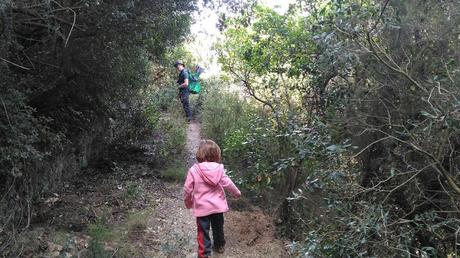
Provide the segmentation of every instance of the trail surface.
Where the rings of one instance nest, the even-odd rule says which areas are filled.
[[[196,231],[196,222],[190,210],[185,209],[182,196],[182,188],[183,180],[173,183],[164,181],[150,155],[148,149],[156,146],[150,144],[142,149],[113,149],[107,160],[98,165],[88,169],[75,178],[65,183],[63,189],[40,199],[37,204],[40,208],[32,221],[29,229],[14,238],[17,253],[12,257],[87,257],[91,258],[120,257],[150,258],[154,257],[189,258],[197,256]],[[225,214],[226,252],[222,255],[213,255],[213,257],[260,257],[267,258],[288,257],[281,240],[276,239],[272,218],[243,200],[230,200],[231,211]],[[187,133],[186,156],[189,168],[195,161],[195,153],[200,141],[200,124],[194,122],[189,125]],[[186,178],[184,172],[179,177]]]
[[[226,238],[226,250],[224,254],[213,254],[214,257],[288,257],[281,241],[275,238],[275,229],[271,218],[266,215],[259,209],[246,205],[245,210],[239,211],[232,210],[225,214],[225,222],[224,227]],[[162,229],[159,235],[164,237],[163,247],[171,247],[169,248],[162,248],[159,256],[174,257],[196,257],[197,250],[196,237],[196,222],[190,210],[185,209],[182,199],[182,186],[180,182],[175,184],[167,184],[166,186],[172,194],[161,201],[156,209],[156,216],[153,216],[151,224]],[[191,122],[187,132],[187,155],[188,167],[197,161],[195,161],[195,154],[201,138],[200,133],[200,124],[196,122]]]

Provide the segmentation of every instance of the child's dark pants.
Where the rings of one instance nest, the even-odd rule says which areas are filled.
[[[212,246],[210,237],[209,233],[210,227],[212,227],[212,231],[214,248],[219,248],[225,246],[224,231],[223,229],[224,221],[223,213],[212,214],[207,216],[201,217],[197,217],[197,226],[198,230],[197,234],[198,246],[198,256],[199,258],[203,257],[207,257],[211,256],[211,250]]]

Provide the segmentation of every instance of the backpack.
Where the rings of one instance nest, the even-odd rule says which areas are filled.
[[[189,83],[188,87],[189,91],[193,94],[199,94],[201,91],[201,85],[199,77],[203,70],[201,67],[197,67],[196,71],[193,73],[189,72]]]

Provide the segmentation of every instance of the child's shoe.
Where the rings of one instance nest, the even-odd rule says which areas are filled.
[[[223,246],[219,247],[215,247],[213,248],[215,252],[219,253],[220,254],[224,253],[225,251],[225,247]]]

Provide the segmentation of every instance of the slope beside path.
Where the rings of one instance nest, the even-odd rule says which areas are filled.
[[[182,197],[182,182],[170,183],[161,179],[154,163],[150,164],[150,156],[141,149],[126,149],[119,152],[118,156],[111,155],[108,161],[88,170],[66,183],[62,190],[44,197],[36,203],[40,208],[35,215],[28,229],[15,237],[15,254],[4,255],[0,251],[0,257],[126,257],[172,257],[177,258],[197,256],[196,231],[196,222],[190,210],[185,209]],[[283,242],[275,238],[275,229],[271,218],[243,200],[238,202],[238,210],[232,209],[233,200],[230,200],[231,211],[225,214],[226,253],[212,256],[217,257],[287,257]],[[187,153],[188,167],[195,162],[195,153],[200,141],[200,124],[194,122],[189,125],[187,133]]]

